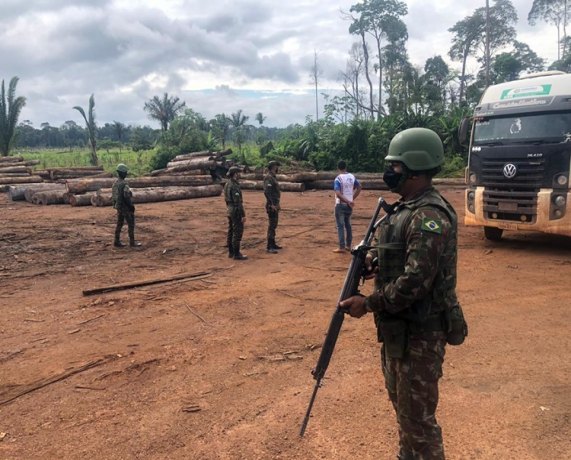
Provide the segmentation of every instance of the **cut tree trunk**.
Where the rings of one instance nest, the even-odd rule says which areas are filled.
[[[222,185],[206,185],[208,186],[184,187],[168,187],[146,188],[136,188],[132,189],[133,194],[132,198],[133,204],[189,199],[204,197],[219,196],[222,192]],[[112,194],[111,189],[100,189],[91,201],[94,206],[110,206],[112,203]]]
[[[65,191],[65,185],[61,184],[44,183],[40,184],[18,185],[13,186],[9,186],[8,191],[8,197],[13,201],[21,201],[25,200],[25,192],[28,190],[32,190],[35,192],[51,190],[60,190]]]
[[[186,154],[178,155],[171,161],[173,162],[177,162],[191,159],[196,158],[206,157],[206,158],[210,157],[219,158],[226,156],[232,153],[232,149],[227,149],[223,151],[212,152],[208,151],[194,152]]]
[[[83,194],[68,194],[68,200],[70,205],[74,207],[83,206],[91,206],[92,204],[91,200],[96,194],[96,192],[88,192]]]
[[[6,162],[6,163],[23,161],[24,159],[23,157],[19,156],[7,156],[5,157],[0,157],[0,164]]]
[[[33,194],[32,199],[32,203],[40,205],[65,204],[65,200],[64,196],[65,192],[64,190],[49,190],[47,191],[40,191]]]
[[[303,183],[283,182],[279,184],[281,192],[301,192],[305,191],[305,186]],[[264,190],[264,181],[250,181],[240,180],[239,182],[241,189],[246,190]]]
[[[201,169],[204,170],[208,170],[211,168],[215,168],[218,163],[214,160],[212,160],[201,158],[196,158],[194,159],[186,160],[182,161],[170,162],[167,164],[167,168],[172,172],[180,171]]]
[[[128,185],[132,188],[164,187],[169,186],[190,186],[211,185],[213,181],[210,175],[194,176],[176,176],[154,177],[144,177],[127,179]],[[79,194],[91,191],[96,191],[103,188],[108,188],[112,186],[116,179],[96,179],[84,178],[86,179],[70,180],[66,181],[67,191],[73,194]]]
[[[32,169],[28,167],[24,166],[14,166],[4,167],[0,166],[0,174],[7,173],[23,173],[30,174],[32,173]]]
[[[39,176],[33,175],[34,176],[16,177],[8,177],[0,179],[0,185],[22,184],[29,183],[42,183],[43,179]]]

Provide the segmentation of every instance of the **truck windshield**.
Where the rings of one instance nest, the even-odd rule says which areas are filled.
[[[564,113],[553,113],[535,114],[493,118],[483,118],[475,120],[474,144],[499,143],[504,144],[540,141],[551,142],[562,142],[563,140],[571,138],[571,113]]]

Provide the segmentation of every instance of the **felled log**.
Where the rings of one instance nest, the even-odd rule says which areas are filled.
[[[35,175],[29,175],[31,176],[19,177],[7,177],[0,179],[0,185],[22,184],[29,183],[42,183],[43,179],[39,176]]]
[[[166,187],[169,186],[192,186],[209,185],[213,183],[211,176],[202,175],[198,176],[176,176],[144,177],[127,179],[127,182],[131,188]],[[84,178],[86,179],[70,180],[66,181],[67,191],[73,194],[81,194],[90,191],[96,191],[103,188],[108,188],[112,186],[116,179],[96,179]]]
[[[6,163],[23,161],[24,159],[23,157],[19,156],[0,156],[0,164],[2,163]]]
[[[39,191],[33,194],[32,199],[32,203],[40,205],[65,204],[64,196],[65,192],[64,190],[50,190],[46,191]]]
[[[15,167],[27,167],[37,165],[40,163],[40,160],[29,160],[25,161],[21,161],[5,162],[0,163],[0,168]]]
[[[220,184],[191,187],[166,187],[136,188],[132,189],[133,194],[132,199],[133,203],[144,203],[188,199],[204,197],[217,196],[221,194],[223,189]],[[112,203],[112,193],[111,189],[100,189],[91,200],[92,205],[97,206],[110,206]]]
[[[305,191],[305,186],[303,183],[283,182],[279,184],[281,192],[301,192]],[[264,190],[264,185],[263,181],[257,181],[241,180],[239,181],[241,189],[246,190]]]
[[[31,174],[32,170],[31,168],[24,166],[12,166],[4,167],[0,166],[0,174],[7,173],[22,173]]]
[[[83,194],[68,194],[68,200],[70,205],[74,207],[83,206],[92,206],[92,197],[96,195],[96,192],[88,192]]]
[[[50,190],[61,190],[65,191],[65,184],[42,183],[40,184],[19,185],[9,186],[8,193],[8,197],[13,201],[21,201],[25,200],[25,192],[29,190],[36,192]]]
[[[53,169],[49,170],[50,178],[53,180],[71,178],[77,178],[98,175],[102,173],[102,169],[93,170],[75,169],[65,169]]]
[[[190,159],[182,161],[170,162],[167,164],[167,168],[173,172],[177,171],[192,170],[200,169],[204,170],[208,170],[216,167],[218,161],[209,159],[199,158]]]
[[[187,154],[177,155],[171,162],[177,162],[187,160],[194,158],[205,157],[210,157],[219,158],[228,155],[232,153],[232,149],[225,149],[227,150],[214,152],[208,151],[192,152]]]
[[[151,171],[150,176],[156,177],[157,176],[165,177],[166,176],[176,176],[199,175],[204,175],[209,171],[205,171],[200,169],[193,170],[173,171],[167,168],[163,169],[155,170]]]
[[[12,172],[8,173],[0,173],[0,179],[6,177],[28,177],[31,175],[28,173],[23,173]]]

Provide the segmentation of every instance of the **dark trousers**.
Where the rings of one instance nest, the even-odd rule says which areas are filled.
[[[445,338],[438,338],[427,340],[409,336],[409,350],[402,359],[388,357],[384,344],[381,351],[382,370],[385,378],[385,384],[388,394],[396,413],[398,424],[400,453],[399,458],[406,460],[444,460],[444,453],[442,433],[435,416],[439,397],[438,382],[442,375],[442,367],[445,351]]]
[[[346,247],[351,247],[352,243],[352,229],[351,222],[352,208],[348,205],[344,203],[340,203],[335,205],[335,217],[338,234],[339,248],[343,249]]]
[[[278,225],[279,215],[279,211],[271,209],[272,208],[266,205],[266,209],[268,216],[269,220],[267,234],[267,248],[269,249],[276,245],[275,237],[276,235],[276,230]]]
[[[242,216],[234,215],[228,217],[228,221],[227,244],[228,250],[230,255],[236,255],[240,253],[240,246],[242,238],[244,228],[242,220]]]
[[[135,216],[134,212],[127,211],[117,210],[117,222],[115,232],[115,242],[120,242],[120,235],[125,221],[127,222],[129,239],[131,243],[135,241],[134,233],[135,225]]]

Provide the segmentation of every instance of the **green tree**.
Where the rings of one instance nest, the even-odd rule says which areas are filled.
[[[230,119],[233,130],[233,135],[236,142],[238,146],[239,153],[241,157],[243,162],[245,163],[245,158],[242,152],[242,146],[246,138],[246,132],[248,125],[246,125],[249,118],[242,113],[242,108],[236,112],[231,114],[231,118]]]
[[[6,96],[4,80],[2,80],[0,91],[0,156],[8,156],[15,140],[16,128],[18,124],[18,119],[22,109],[26,103],[26,98],[22,96],[16,97],[16,89],[19,78],[14,76],[10,81],[8,88],[8,93]]]
[[[560,60],[562,56],[566,56],[568,48],[567,49],[566,28],[570,13],[567,0],[534,0],[531,9],[528,14],[528,21],[531,26],[535,25],[539,19],[540,20],[556,26],[557,30],[557,50],[558,60]],[[561,28],[563,28],[563,37],[561,37]],[[561,52],[561,47],[563,48],[562,53]]]
[[[94,107],[95,107],[94,95],[92,94],[90,97],[89,102],[88,111],[87,115],[82,107],[78,106],[74,106],[73,109],[77,110],[82,116],[86,124],[87,133],[90,146],[90,163],[95,166],[98,165],[98,158],[96,148],[96,131],[97,131],[96,127]]]
[[[226,149],[226,142],[230,131],[231,121],[223,112],[222,114],[218,114],[210,121],[210,125],[214,138],[221,143],[223,151]]]
[[[166,132],[170,123],[173,121],[180,111],[187,105],[176,96],[169,97],[168,93],[165,92],[162,99],[158,96],[155,96],[144,104],[144,109],[148,114],[149,118],[159,121],[162,131]]]
[[[485,48],[486,40],[486,7],[480,7],[471,15],[456,23],[452,28],[448,29],[453,35],[452,45],[449,51],[449,55],[453,61],[462,61],[462,69],[460,79],[460,88],[459,103],[463,103],[466,85],[466,63],[469,56],[474,56],[486,66]],[[489,43],[491,56],[499,49],[515,41],[516,32],[514,26],[517,21],[517,13],[510,0],[495,0],[495,4],[489,10],[489,28],[490,32]]]
[[[379,120],[383,113],[382,94],[384,62],[382,49],[384,41],[396,42],[396,33],[402,38],[404,35],[402,29],[403,25],[406,34],[406,27],[399,17],[405,16],[408,12],[406,3],[396,0],[365,0],[362,2],[351,6],[350,10],[355,16],[352,17],[353,21],[349,29],[349,33],[361,36],[363,44],[363,51],[368,57],[368,52],[365,38],[365,34],[373,38],[374,44],[377,54],[377,61],[374,67],[378,73],[378,86],[377,103],[373,103],[373,96],[372,83],[369,79],[370,93],[371,113],[376,112]],[[366,65],[366,72],[368,72],[368,65]]]
[[[113,126],[119,145],[119,149],[120,153],[123,143],[126,128],[125,124],[122,123],[118,121],[114,121],[112,126]]]
[[[258,121],[258,122],[261,127],[267,118],[268,117],[262,116],[264,115],[260,112],[258,112],[255,117],[255,120]]]

